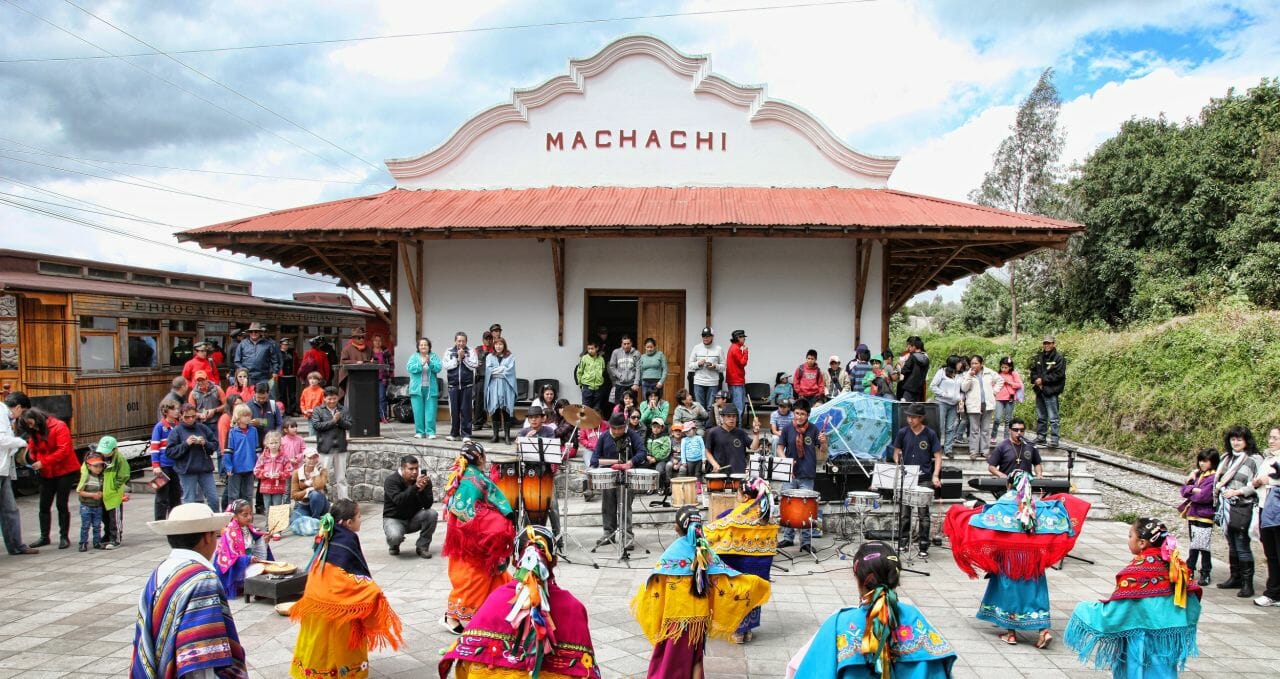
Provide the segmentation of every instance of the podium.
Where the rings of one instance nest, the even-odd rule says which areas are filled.
[[[349,434],[353,437],[380,437],[380,419],[377,384],[379,371],[389,367],[381,364],[367,363],[365,364],[347,364],[342,366],[346,371],[347,376],[346,393],[346,406],[352,419],[352,427]]]

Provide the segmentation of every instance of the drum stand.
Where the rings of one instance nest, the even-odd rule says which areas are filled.
[[[560,473],[555,475],[558,479],[553,476],[553,505],[557,511],[558,529],[555,534],[555,547],[558,557],[568,563],[574,563],[570,557],[566,548],[566,541],[572,541],[582,553],[587,553],[587,549],[569,530],[569,493],[570,461],[566,459],[561,464]],[[572,432],[570,440],[576,440],[578,430],[576,426]],[[599,569],[598,564],[588,556],[589,561],[593,568]],[[523,490],[521,486],[521,503],[523,503]]]
[[[899,548],[901,543],[901,526],[904,507],[905,487],[904,470],[901,456],[897,462],[894,498],[895,502],[895,521],[892,531],[895,549]],[[909,546],[906,555],[899,553],[899,557],[902,571],[920,575],[929,576],[929,572],[907,567],[914,564],[915,560],[912,550],[918,539],[918,516],[914,516],[908,531]],[[928,511],[928,507],[924,507],[923,511]]]
[[[617,557],[603,557],[607,559],[615,559],[622,562],[629,563],[630,559],[630,552],[635,548],[634,539],[628,542],[627,529],[632,527],[631,522],[632,515],[631,505],[634,498],[630,495],[630,490],[625,481],[625,474],[622,482],[616,487],[617,495],[617,518],[618,526],[608,537],[612,539],[617,547]],[[601,545],[597,545],[589,551],[594,554]],[[650,552],[647,548],[642,548],[647,556]]]

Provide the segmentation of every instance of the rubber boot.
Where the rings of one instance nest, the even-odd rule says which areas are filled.
[[[1255,567],[1255,562],[1250,561],[1240,563],[1240,573],[1241,583],[1240,588],[1236,596],[1242,598],[1253,598],[1255,595],[1253,579]]]
[[[1202,550],[1201,554],[1200,573],[1200,578],[1197,583],[1202,587],[1207,587],[1210,583],[1210,579],[1212,567],[1211,561],[1210,552]]]
[[[513,417],[504,411],[503,416],[503,422],[504,438],[505,442],[509,444],[513,442],[511,436],[511,430]]]
[[[500,442],[500,436],[501,430],[499,426],[500,418],[500,411],[496,411],[491,415],[490,422],[493,432],[492,437],[492,441],[496,443]]]
[[[1230,574],[1229,579],[1215,586],[1220,589],[1238,589],[1241,585],[1241,580],[1239,572],[1240,564],[1235,558],[1229,558],[1229,564]]]

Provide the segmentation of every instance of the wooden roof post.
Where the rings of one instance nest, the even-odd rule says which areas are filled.
[[[892,311],[890,307],[892,298],[890,287],[891,278],[890,274],[891,268],[891,251],[889,239],[881,239],[882,251],[882,279],[881,340],[882,348],[891,346],[889,342],[889,330]],[[887,361],[892,357],[884,357]]]
[[[422,337],[422,312],[423,306],[421,284],[422,286],[422,244],[420,240],[415,243],[413,256],[410,255],[410,244],[402,241],[398,246],[409,290],[410,298],[415,310],[415,324],[414,337]],[[413,264],[416,258],[417,265]]]
[[[558,346],[564,346],[564,254],[565,242],[563,238],[551,238],[550,240],[556,299],[558,324],[557,328]]]
[[[705,295],[705,325],[712,328],[712,289],[713,267],[713,238],[709,236],[705,240],[705,279],[704,283]]]

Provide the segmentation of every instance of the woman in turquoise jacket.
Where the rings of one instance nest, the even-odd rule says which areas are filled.
[[[442,370],[442,362],[439,356],[432,351],[432,342],[424,337],[418,340],[417,347],[418,351],[408,358],[406,369],[410,376],[408,391],[412,407],[415,431],[414,438],[423,438],[436,439],[436,424],[439,393],[439,387],[436,375]]]

